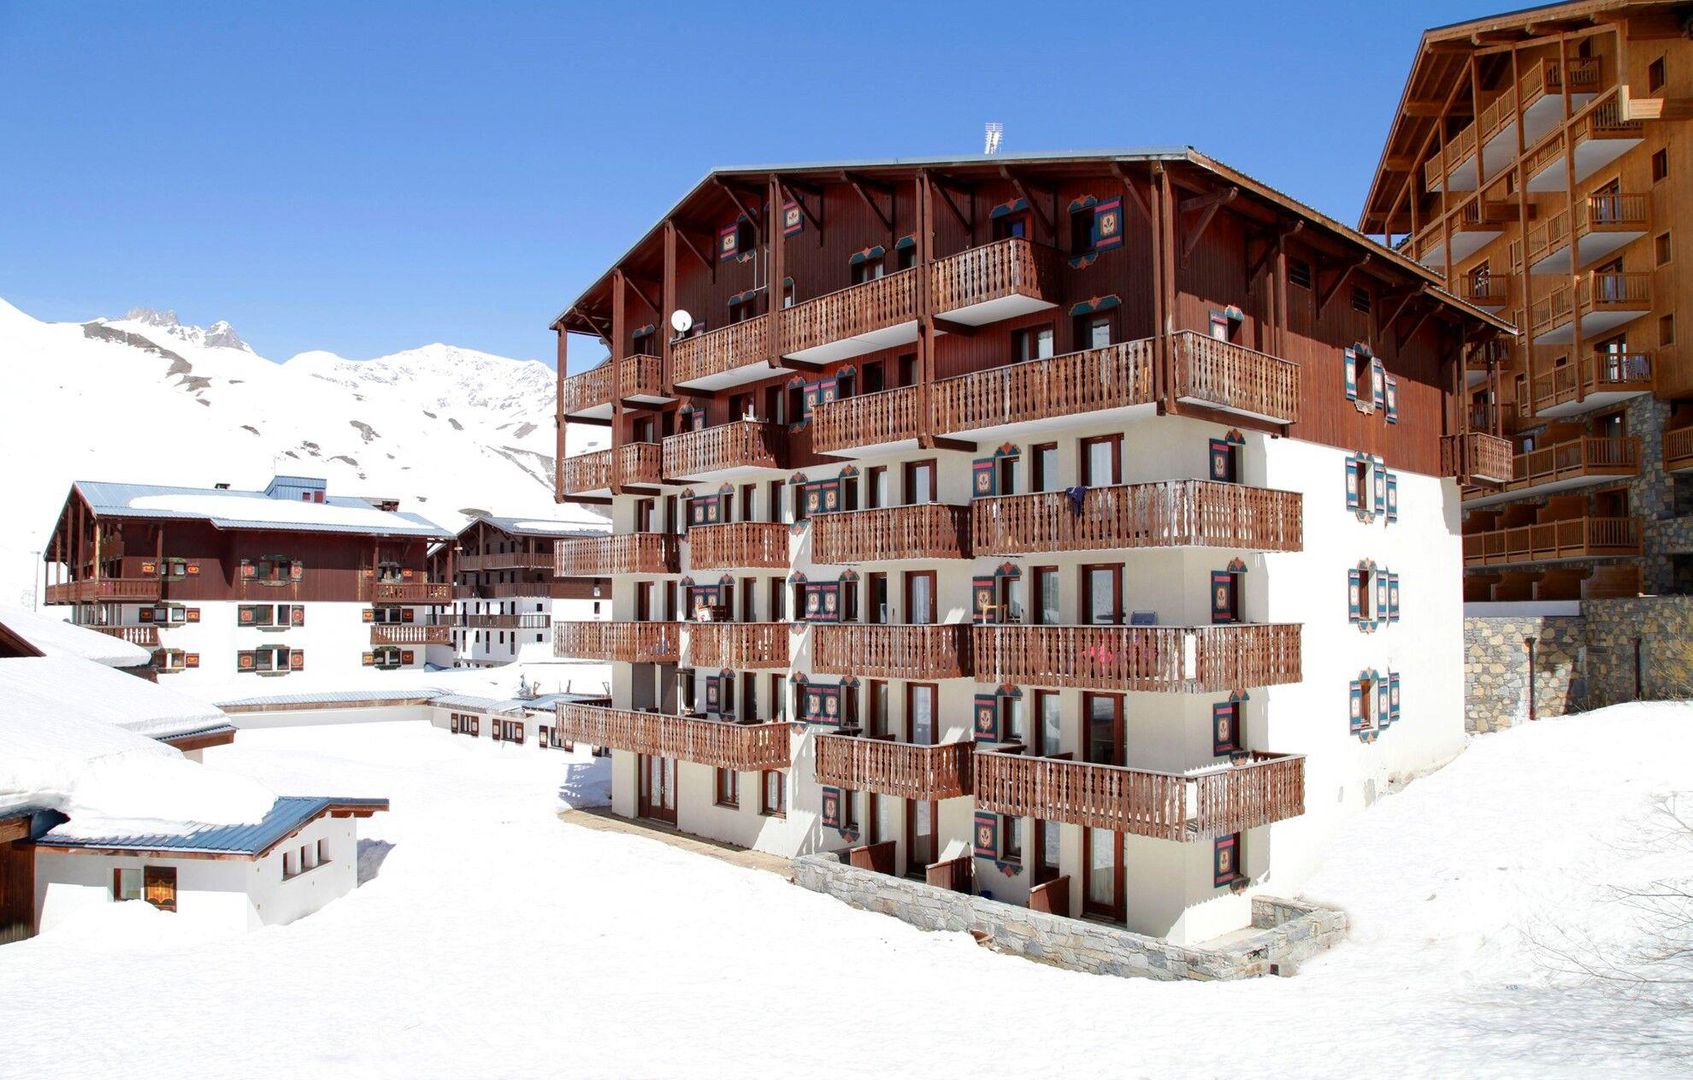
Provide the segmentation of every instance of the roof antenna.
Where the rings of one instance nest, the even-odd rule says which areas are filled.
[[[985,126],[984,149],[984,155],[991,156],[998,153],[1004,129],[1003,122],[987,122]]]

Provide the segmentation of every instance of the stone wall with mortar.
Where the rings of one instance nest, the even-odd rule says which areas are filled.
[[[1345,937],[1348,923],[1344,912],[1293,900],[1255,896],[1252,901],[1252,928],[1228,936],[1227,948],[1207,949],[1179,946],[1112,926],[1053,915],[843,864],[835,853],[819,853],[795,858],[793,880],[804,888],[829,895],[857,908],[888,915],[924,930],[967,932],[992,949],[1057,966],[1089,973],[1168,980],[1224,980],[1273,974],[1292,975],[1301,961],[1333,946]]]
[[[1465,623],[1466,728],[1471,734],[1502,730],[1529,719],[1529,639],[1534,639],[1534,718],[1557,716],[1587,708],[1584,663],[1585,640],[1584,621],[1581,616],[1466,616]]]
[[[1693,699],[1693,596],[1662,596],[1584,601],[1582,606],[1587,650],[1588,707],[1594,708],[1631,700]]]

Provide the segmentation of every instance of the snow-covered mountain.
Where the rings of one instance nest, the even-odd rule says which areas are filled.
[[[405,508],[455,530],[476,510],[602,525],[605,520],[586,508],[552,503],[554,374],[546,366],[437,343],[369,361],[350,360],[325,352],[305,352],[279,364],[257,355],[226,322],[206,328],[182,325],[173,312],[134,308],[122,318],[43,324],[0,299],[0,368],[6,379],[0,407],[0,451],[10,466],[0,530],[0,599],[27,603],[40,576],[39,554],[72,479],[259,487],[276,471],[326,477],[334,494],[397,498]],[[571,428],[571,453],[603,444],[599,429]]]

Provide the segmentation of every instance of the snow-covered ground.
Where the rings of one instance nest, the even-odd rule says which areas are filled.
[[[1534,942],[1568,930],[1614,945],[1631,932],[1604,886],[1693,874],[1693,867],[1637,842],[1654,794],[1689,786],[1693,708],[1632,705],[1479,738],[1454,764],[1384,799],[1345,827],[1308,895],[1344,905],[1356,921],[1351,941],[1289,979],[1176,985],[1078,975],[987,952],[961,934],[929,934],[799,889],[764,871],[741,869],[641,838],[574,827],[554,816],[560,802],[604,799],[604,761],[451,736],[416,723],[244,732],[235,746],[208,752],[208,764],[248,773],[276,791],[389,794],[394,810],[360,826],[374,853],[391,844],[375,879],[302,922],[210,943],[186,943],[163,931],[171,917],[123,904],[82,925],[0,949],[0,1077],[530,1077],[639,1075],[832,1076],[1688,1076],[1689,1019],[1664,1017],[1623,995],[1558,976]]]

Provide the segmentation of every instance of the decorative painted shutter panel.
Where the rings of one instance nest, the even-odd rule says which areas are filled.
[[[823,827],[839,829],[842,823],[841,802],[843,795],[842,789],[834,787],[821,787],[821,822]]]
[[[1372,388],[1372,401],[1377,408],[1385,408],[1386,399],[1385,386],[1386,381],[1385,368],[1380,359],[1372,361],[1371,367]]]
[[[303,605],[292,605],[290,613],[290,620],[292,625],[297,627],[305,625],[305,610]]]
[[[974,853],[977,857],[996,858],[999,851],[1000,818],[997,813],[979,811],[974,814]]]
[[[290,563],[290,578],[293,583],[300,583],[303,579],[303,565],[300,561],[296,560]]]
[[[1213,754],[1225,753],[1238,748],[1238,735],[1235,724],[1236,705],[1233,701],[1213,704]]]
[[[1349,400],[1356,400],[1357,396],[1356,377],[1356,352],[1351,348],[1346,348],[1343,353],[1344,392]]]
[[[401,652],[400,657],[402,666],[408,666],[413,664],[415,660],[415,652],[408,650]]]
[[[250,605],[238,605],[238,624],[242,626],[248,626],[253,624],[255,620],[255,608]]]
[[[1234,591],[1235,587],[1235,575],[1228,571],[1212,571],[1211,576],[1212,616],[1213,623],[1225,623],[1234,621],[1235,613]]]
[[[1378,515],[1386,514],[1387,503],[1386,494],[1386,477],[1378,461],[1373,471],[1374,513]]]
[[[200,665],[200,655],[197,653],[186,653],[184,659],[185,667],[193,669],[197,669]]]
[[[256,663],[255,656],[253,652],[249,650],[245,650],[237,652],[238,671],[251,671],[255,669]]]
[[[401,623],[406,624],[413,623],[415,616],[414,609],[408,607],[401,609]]]
[[[1362,686],[1358,680],[1354,680],[1349,684],[1350,730],[1354,733],[1361,732],[1363,728],[1362,697]]]
[[[1398,490],[1397,475],[1389,473],[1386,478],[1386,518],[1389,523],[1398,521]]]
[[[367,623],[374,623],[374,609],[370,608],[362,609],[361,616],[362,622]]]
[[[1390,698],[1388,716],[1390,723],[1396,723],[1400,716],[1400,675],[1396,672],[1390,672],[1389,677]]]
[[[201,609],[196,607],[186,608],[185,618],[187,623],[199,623],[201,620]]]
[[[362,664],[365,666],[374,666],[376,662],[375,652],[364,652],[362,655]]]
[[[1375,583],[1376,594],[1372,621],[1379,624],[1388,621],[1390,596],[1389,587],[1389,575],[1384,572],[1377,572]]]
[[[997,495],[997,471],[994,457],[975,459],[972,463],[972,497],[976,498]]]
[[[996,742],[1001,741],[998,703],[999,699],[996,693],[979,694],[974,695],[974,728],[975,736],[979,741]]]
[[[1377,698],[1376,705],[1376,721],[1378,727],[1382,726],[1383,720],[1389,717],[1391,704],[1389,683],[1387,679],[1382,679],[1378,677],[1375,689]]]
[[[299,671],[304,669],[304,661],[303,650],[297,648],[291,650],[289,656],[289,670],[294,671]]]
[[[1389,596],[1388,601],[1388,617],[1390,622],[1398,622],[1400,617],[1400,595],[1399,574],[1395,572],[1388,575]]]
[[[996,583],[993,575],[974,577],[972,581],[972,615],[975,622],[993,621],[988,619],[988,609],[994,605],[996,594]]]
[[[1398,424],[1398,399],[1397,395],[1398,381],[1396,377],[1389,376],[1386,380],[1386,401],[1385,405],[1387,422],[1391,424]]]
[[[1359,462],[1349,459],[1346,463],[1346,504],[1348,509],[1356,511],[1362,509],[1358,498],[1359,486]]]
[[[1355,568],[1348,571],[1349,622],[1357,624],[1362,621],[1361,612],[1361,571]]]

